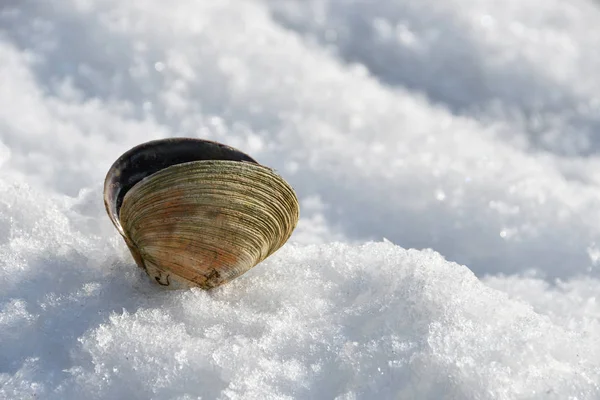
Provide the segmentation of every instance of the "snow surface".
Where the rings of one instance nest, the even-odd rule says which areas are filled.
[[[66,0],[59,2],[10,0],[0,3],[0,396],[4,399],[480,399],[600,399],[600,46],[600,3],[584,0],[447,0],[347,0],[181,1],[170,4],[157,0]],[[136,267],[104,211],[101,190],[105,173],[119,154],[144,141],[173,136],[202,137],[232,144],[279,171],[295,188],[301,200],[301,223],[288,245],[247,274],[216,291],[166,291],[149,281]]]

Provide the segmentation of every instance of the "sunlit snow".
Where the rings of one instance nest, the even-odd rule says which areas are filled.
[[[600,50],[600,3],[589,0],[447,0],[261,0],[252,1],[66,0],[58,2],[8,0],[0,3],[0,399],[600,399]],[[148,140],[176,136],[207,138],[234,146],[274,169],[293,185],[301,202],[301,222],[289,243],[244,276],[216,290],[165,291],[140,272],[107,216],[102,201],[102,183],[109,166],[123,151]]]

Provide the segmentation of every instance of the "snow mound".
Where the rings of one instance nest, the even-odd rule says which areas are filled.
[[[535,312],[532,306],[482,284],[468,268],[447,261],[435,251],[406,250],[389,242],[360,244],[288,245],[247,274],[218,290],[164,291],[138,271],[120,241],[83,234],[84,220],[102,212],[85,194],[74,200],[58,197],[47,199],[27,187],[2,185],[3,200],[1,217],[6,221],[1,249],[0,341],[0,396],[5,398],[92,399],[118,398],[143,399],[240,398],[249,399],[280,398],[529,398],[539,396],[560,399],[576,394],[583,399],[600,395],[600,348],[597,335],[590,335]],[[584,316],[598,324],[597,305]]]

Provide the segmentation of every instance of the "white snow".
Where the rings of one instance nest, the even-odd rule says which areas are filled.
[[[600,24],[600,3],[589,0],[502,1],[315,0],[211,1],[184,0],[170,4],[156,0],[66,0],[61,2],[7,1],[0,6],[0,399],[539,399],[600,399]],[[209,138],[240,148],[286,177],[301,198],[301,223],[288,245],[247,274],[217,290],[164,291],[139,272],[104,210],[101,191],[105,173],[119,154],[146,140],[177,136]]]

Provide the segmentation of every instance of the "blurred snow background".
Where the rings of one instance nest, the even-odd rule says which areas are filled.
[[[4,0],[0,8],[0,399],[283,399],[287,398],[360,399],[600,399],[600,96],[600,7],[592,1],[373,0],[180,1],[170,5],[157,0],[67,0],[60,2]],[[103,209],[101,187],[107,169],[122,152],[143,141],[175,136],[208,138],[239,147],[292,182],[301,200],[302,220],[289,245],[239,279],[215,291],[164,292],[139,273]]]

